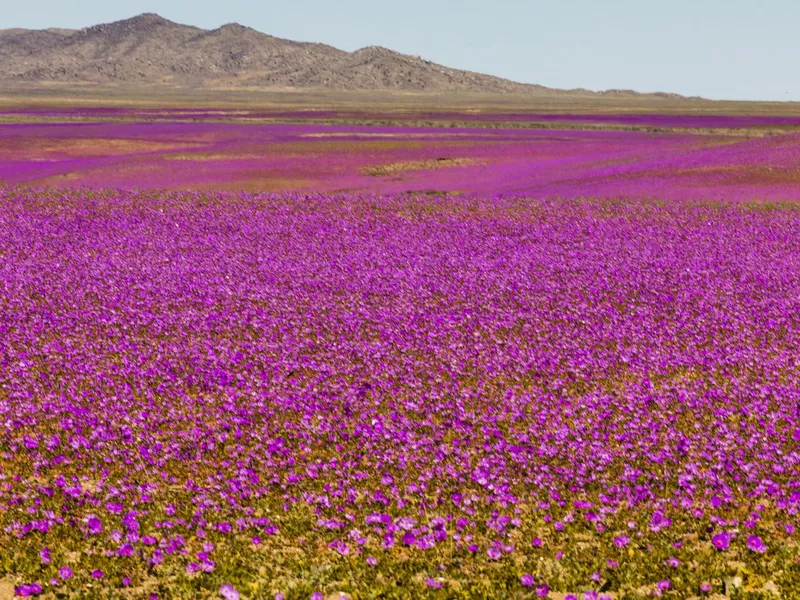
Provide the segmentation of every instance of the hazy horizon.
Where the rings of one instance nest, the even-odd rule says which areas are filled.
[[[290,6],[256,6],[242,0],[231,0],[221,5],[198,5],[187,0],[127,1],[108,5],[98,0],[88,0],[77,7],[53,0],[31,0],[16,8],[13,15],[0,18],[0,28],[78,28],[132,17],[145,12],[157,13],[170,20],[209,29],[234,21],[274,36],[301,41],[325,43],[349,51],[374,44],[424,58],[443,65],[556,88],[631,89],[642,92],[670,92],[713,99],[800,101],[800,80],[785,75],[800,58],[800,45],[793,36],[793,24],[800,15],[800,7],[785,0],[765,0],[756,13],[746,2],[709,0],[702,7],[689,0],[677,0],[666,6],[644,6],[631,0],[614,0],[601,5],[586,0],[529,2],[502,0],[489,4],[467,0],[454,12],[450,3],[410,0],[401,5],[381,6],[365,0],[343,0],[333,6],[319,0],[298,0]]]

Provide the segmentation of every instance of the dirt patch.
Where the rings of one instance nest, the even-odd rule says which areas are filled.
[[[163,156],[164,160],[177,161],[210,161],[233,160],[246,160],[261,159],[265,158],[265,154],[238,154],[234,153],[228,154],[191,154],[184,153],[180,154],[172,154]]]
[[[127,139],[99,138],[53,138],[49,139],[37,139],[17,140],[0,147],[0,159],[13,160],[20,158],[46,160],[66,157],[87,158],[95,158],[109,156],[162,151],[191,146],[200,146],[204,145],[191,142],[179,142]]]
[[[398,133],[376,132],[372,133],[364,132],[323,132],[303,134],[299,137],[314,138],[334,138],[338,137],[357,138],[421,138],[440,137],[444,135],[451,137],[463,136],[478,137],[487,137],[491,134],[483,134],[471,132],[448,132],[414,133]]]
[[[413,196],[419,196],[440,197],[444,197],[459,196],[462,192],[455,190],[450,191],[446,190],[407,190],[404,195]]]
[[[12,600],[14,597],[14,585],[7,581],[0,581],[0,600]]]
[[[477,160],[470,158],[456,158],[442,157],[442,158],[414,161],[397,162],[381,165],[365,167],[361,170],[363,174],[374,177],[385,177],[402,172],[439,169],[472,165],[477,164]]]
[[[241,191],[252,193],[275,192],[293,190],[305,190],[314,189],[314,182],[309,180],[286,177],[263,175],[265,176],[241,177],[236,177],[226,181],[221,181],[181,185],[178,189],[212,191],[218,190]]]

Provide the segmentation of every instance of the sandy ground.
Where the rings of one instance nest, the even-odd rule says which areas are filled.
[[[198,89],[112,85],[81,87],[55,84],[46,86],[31,86],[0,90],[0,108],[26,107],[109,106],[152,108],[165,107],[200,107],[258,109],[348,109],[409,111],[413,110],[499,112],[626,113],[639,113],[800,116],[800,102],[745,102],[624,97],[548,96],[502,94],[436,94],[404,92],[344,92],[308,89]]]

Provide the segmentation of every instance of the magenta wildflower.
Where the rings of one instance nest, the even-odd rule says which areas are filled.
[[[435,579],[429,577],[429,578],[426,579],[426,586],[435,589],[441,589],[443,585],[442,582]]]
[[[87,523],[89,534],[96,535],[102,532],[103,530],[102,522],[96,516],[92,516],[88,518]]]
[[[526,573],[521,576],[520,579],[521,584],[526,587],[530,587],[534,585],[535,581],[533,576],[529,574]]]
[[[760,537],[756,535],[750,535],[747,540],[747,547],[752,551],[758,553],[766,553],[767,549],[766,545]]]
[[[41,585],[36,582],[31,583],[23,584],[15,588],[15,595],[24,597],[29,596],[37,596],[42,593],[43,589]]]
[[[680,563],[679,559],[675,557],[670,557],[666,562],[667,566],[672,567],[670,568],[675,568],[679,567]]]
[[[239,600],[240,594],[233,585],[227,583],[220,586],[220,595],[226,600]]]
[[[716,549],[720,550],[724,550],[728,549],[732,537],[730,533],[724,532],[716,535],[712,537],[712,543]]]

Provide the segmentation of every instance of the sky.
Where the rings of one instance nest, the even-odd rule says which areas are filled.
[[[279,37],[326,43],[348,51],[369,45],[380,45],[450,66],[558,88],[631,89],[644,92],[665,91],[716,99],[800,101],[800,77],[796,74],[800,58],[800,38],[796,31],[800,18],[800,0],[407,0],[388,2],[378,0],[149,0],[0,0],[13,4],[13,10],[0,10],[0,28],[80,27],[127,18],[143,12],[154,12],[174,21],[211,29],[233,21]]]

